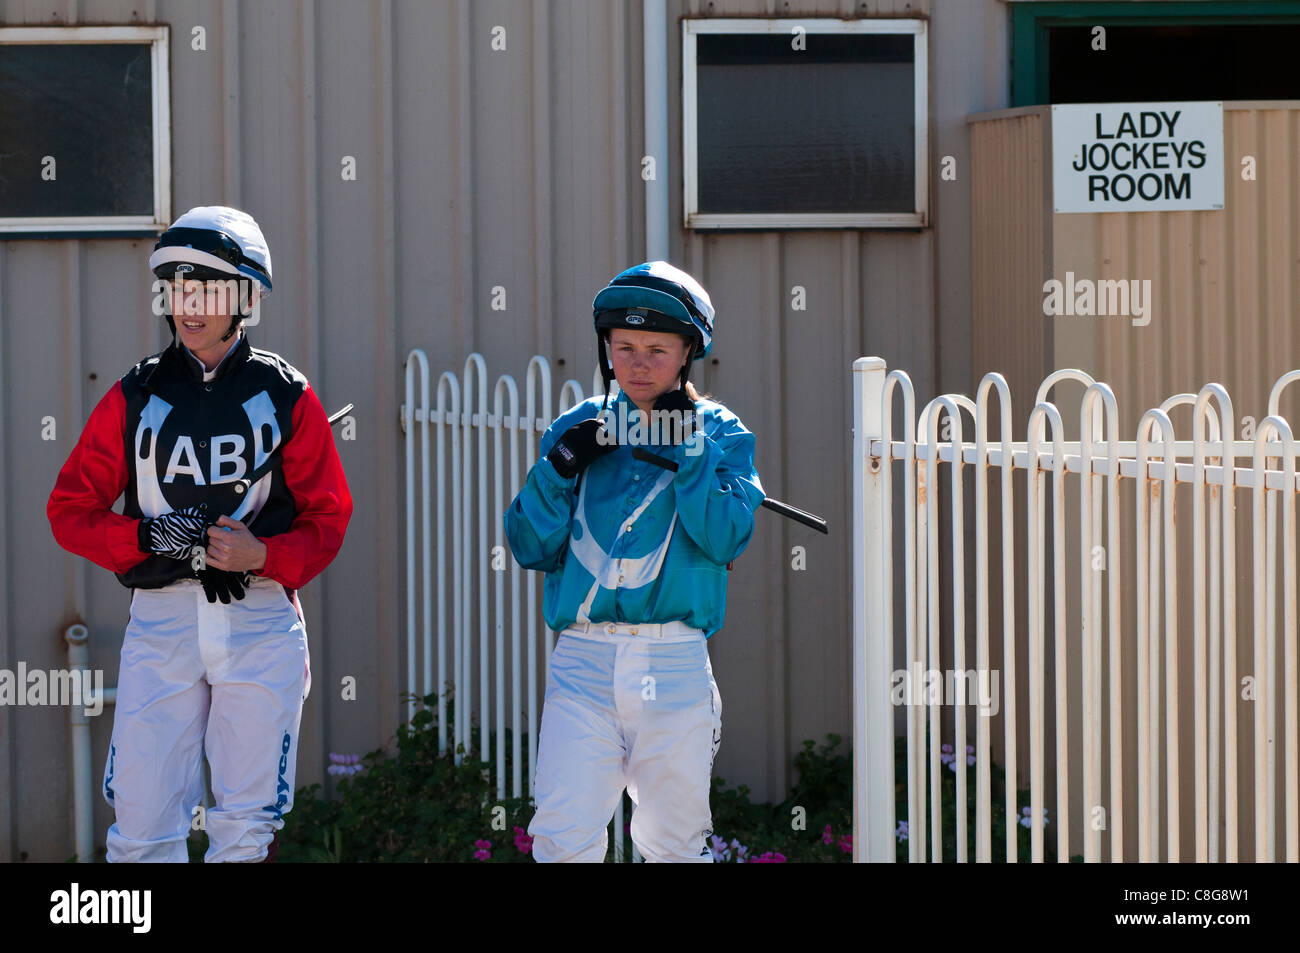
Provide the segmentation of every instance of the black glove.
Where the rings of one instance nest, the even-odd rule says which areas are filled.
[[[214,604],[219,597],[222,604],[230,604],[232,596],[237,600],[243,600],[249,582],[245,573],[221,570],[209,567],[198,572],[198,577],[202,583],[207,600]]]
[[[673,446],[681,444],[687,436],[695,432],[696,422],[696,404],[682,388],[662,393],[653,405],[652,411],[678,412],[666,425],[661,425],[661,433],[664,439]]]
[[[206,529],[211,523],[208,517],[206,503],[170,512],[159,517],[142,519],[138,527],[138,545],[139,551],[186,561],[191,558],[193,546],[206,544]]]
[[[597,435],[602,432],[603,422],[598,418],[591,418],[574,425],[556,442],[547,457],[561,476],[566,479],[573,478],[595,460],[617,449],[617,444],[612,433],[607,430],[603,430],[603,437]]]

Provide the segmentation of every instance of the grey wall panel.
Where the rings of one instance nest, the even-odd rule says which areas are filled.
[[[866,17],[870,16],[891,17],[927,16],[933,0],[688,0],[689,16],[748,17]]]
[[[10,859],[16,839],[17,816],[15,812],[13,779],[17,772],[17,751],[14,741],[16,729],[8,707],[0,707],[0,859]],[[12,429],[11,418],[14,403],[10,397],[9,355],[12,350],[4,316],[8,289],[8,246],[0,243],[0,487],[7,495],[10,484],[10,454],[8,450],[8,436]],[[0,667],[12,672],[16,667],[19,649],[15,637],[12,593],[10,574],[12,569],[10,555],[17,517],[10,517],[10,506],[0,506]]]
[[[1001,4],[984,5],[978,9],[964,0],[938,0],[930,38],[935,78],[962,76],[965,82],[935,81],[929,93],[934,113],[931,168],[932,212],[936,226],[936,285],[939,297],[936,318],[938,369],[942,388],[947,392],[972,393],[978,379],[971,376],[969,357],[973,344],[971,293],[972,245],[970,241],[971,215],[971,188],[974,180],[969,135],[964,116],[1000,106],[1009,99],[1009,57],[1003,27],[1008,13]],[[953,177],[941,178],[940,167],[946,156],[953,158]],[[971,43],[972,32],[986,38],[983,45]]]
[[[64,560],[48,531],[40,532],[46,497],[78,427],[81,365],[84,351],[80,322],[69,319],[79,304],[76,277],[80,254],[75,242],[60,242],[41,247],[9,245],[6,251],[6,272],[12,279],[6,290],[5,333],[6,389],[15,399],[5,434],[6,452],[12,456],[5,489],[10,517],[18,522],[10,538],[9,591],[14,596],[8,616],[14,648],[13,669],[24,663],[29,670],[66,667],[59,636],[68,618],[73,591],[84,591],[85,572],[71,560]],[[65,835],[70,793],[64,785],[45,786],[57,776],[66,756],[66,711],[48,706],[9,709],[15,766],[11,796],[17,824],[11,851],[40,857],[45,837]],[[58,440],[42,440],[42,418],[54,417]]]
[[[315,384],[330,408],[354,401],[357,426],[356,443],[339,442],[355,505],[347,542],[326,578],[308,587],[322,603],[317,629],[328,656],[321,689],[325,739],[317,769],[322,772],[325,751],[365,751],[391,736],[397,722],[400,673],[398,656],[400,549],[398,462],[395,456],[397,348],[394,337],[396,310],[394,244],[389,228],[393,218],[391,155],[392,145],[391,9],[389,4],[322,4],[316,11],[320,41],[314,70],[319,174],[314,236],[320,255],[308,264],[319,289],[321,316],[301,315],[303,324],[318,323],[322,371]],[[357,701],[339,701],[340,680],[347,675],[356,679]],[[356,179],[343,178],[344,157],[356,159]]]

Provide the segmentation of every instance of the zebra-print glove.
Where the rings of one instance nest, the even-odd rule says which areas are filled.
[[[206,503],[166,513],[158,518],[142,518],[138,531],[138,544],[140,551],[181,560],[190,560],[193,547],[206,545],[206,529],[212,522],[208,519]]]

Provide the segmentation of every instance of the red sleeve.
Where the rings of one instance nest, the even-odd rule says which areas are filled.
[[[292,435],[282,450],[282,474],[295,502],[296,515],[288,532],[260,539],[268,548],[266,564],[255,574],[271,578],[292,589],[299,589],[323,570],[335,557],[341,546],[354,507],[326,413],[312,389],[308,385],[294,406]]]
[[[118,381],[113,386],[93,410],[76,445],[59,474],[47,505],[47,515],[56,541],[65,549],[116,573],[125,572],[149,557],[138,549],[137,532],[140,521],[112,511],[112,507],[125,490],[128,476],[124,436],[126,401]]]

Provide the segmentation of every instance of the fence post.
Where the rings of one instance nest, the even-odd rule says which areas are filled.
[[[894,862],[893,830],[894,794],[893,720],[889,700],[892,635],[886,623],[893,585],[886,586],[885,570],[890,560],[882,545],[885,501],[882,497],[882,464],[871,459],[871,441],[882,437],[881,416],[883,391],[887,368],[883,358],[865,357],[854,361],[853,551],[853,719],[853,861]]]

